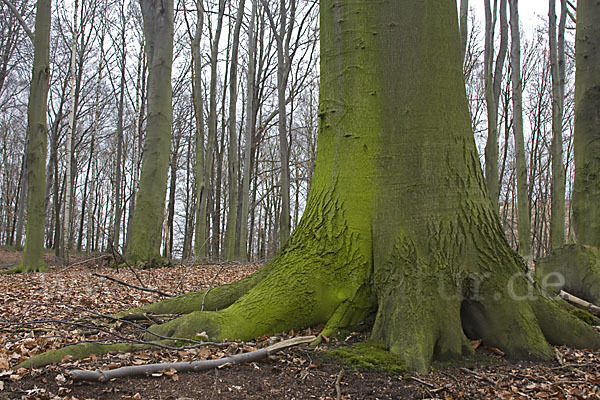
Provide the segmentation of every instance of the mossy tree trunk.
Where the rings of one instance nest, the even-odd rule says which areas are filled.
[[[600,24],[600,3],[592,0],[579,0],[578,5],[576,43],[576,69],[574,150],[575,156],[575,173],[573,195],[573,224],[576,242],[583,245],[600,247],[600,207],[598,203],[600,198]]]
[[[147,130],[142,159],[142,167],[135,211],[132,223],[131,239],[127,249],[126,258],[130,262],[161,263],[160,248],[164,213],[167,178],[171,145],[172,111],[172,99],[171,72],[173,52],[173,0],[140,0],[146,41],[146,52],[149,66],[148,85],[148,107]]]
[[[51,0],[38,0],[36,10],[33,68],[28,107],[27,183],[27,211],[26,238],[23,256],[21,262],[14,272],[32,272],[46,270],[46,265],[43,258],[44,245],[46,165],[47,143],[47,98],[49,83],[49,43],[51,19]]]
[[[183,316],[151,329],[158,334],[191,338],[203,331],[212,339],[250,339],[264,334],[325,324],[323,335],[330,335],[353,325],[370,314],[376,317],[371,335],[405,360],[409,368],[426,371],[433,359],[456,358],[473,351],[467,337],[483,339],[487,344],[503,349],[511,358],[550,359],[554,354],[548,343],[565,344],[578,347],[600,347],[600,338],[593,328],[577,320],[526,279],[525,267],[505,240],[496,211],[488,197],[471,129],[461,65],[456,3],[452,0],[394,1],[376,3],[365,0],[322,0],[321,5],[321,87],[320,124],[316,168],[305,213],[293,235],[275,259],[249,278],[210,291],[190,294],[150,306],[145,311],[187,313]]]

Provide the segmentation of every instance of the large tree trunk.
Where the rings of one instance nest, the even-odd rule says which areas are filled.
[[[46,268],[43,257],[44,241],[46,184],[45,167],[47,148],[47,99],[49,80],[49,44],[51,13],[51,0],[38,0],[37,5],[35,27],[33,68],[28,107],[28,131],[27,162],[28,170],[26,239],[22,261],[15,271],[25,272],[40,271]]]
[[[456,358],[473,351],[468,338],[482,338],[487,344],[500,348],[513,358],[550,359],[555,355],[548,342],[579,347],[600,347],[600,335],[528,283],[522,262],[509,247],[487,193],[473,137],[462,74],[456,3],[452,0],[399,1],[380,3],[375,7],[370,1],[322,0],[321,5],[321,98],[317,164],[305,214],[285,247],[272,262],[248,278],[210,291],[202,303],[203,293],[195,293],[156,304],[151,310],[191,313],[151,329],[158,333],[188,338],[204,331],[213,339],[233,338],[248,339],[265,334],[326,323],[323,334],[331,335],[371,314],[376,316],[371,338],[383,341],[393,353],[399,354],[410,368],[426,371],[433,359]]]
[[[580,0],[578,3],[576,49],[575,125],[574,140],[575,164],[575,177],[573,193],[573,220],[576,242],[585,245],[600,247],[600,207],[598,203],[600,196],[600,64],[600,53],[598,49],[600,45],[600,3],[590,0]]]
[[[125,257],[132,263],[142,262],[153,263],[162,263],[160,251],[165,202],[166,186],[171,145],[172,102],[171,72],[173,53],[173,0],[140,0],[146,38],[146,52],[149,66],[148,87],[148,111],[147,130],[142,160],[142,167],[130,240]]]

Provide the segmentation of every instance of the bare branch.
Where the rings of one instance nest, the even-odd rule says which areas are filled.
[[[8,0],[2,0],[2,2],[6,4],[10,9],[13,13],[24,30],[32,42],[33,42],[34,38],[34,34],[26,23],[21,15],[15,6]]]

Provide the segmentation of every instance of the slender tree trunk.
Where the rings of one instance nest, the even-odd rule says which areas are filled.
[[[118,250],[120,249],[120,229],[122,209],[122,204],[121,200],[122,194],[122,178],[123,138],[123,123],[124,99],[126,80],[126,62],[127,58],[126,45],[126,28],[125,1],[121,5],[121,50],[120,70],[121,76],[118,105],[116,139],[115,179],[114,190],[114,223],[112,232],[111,245]]]
[[[241,27],[244,15],[245,0],[239,0],[237,14],[234,29],[230,70],[229,119],[229,140],[228,163],[228,194],[229,206],[225,236],[225,259],[232,260],[236,258],[236,226],[238,210],[237,211],[239,191],[238,177],[239,173],[237,127],[237,112],[238,62],[239,42]]]
[[[507,0],[500,0],[500,28],[501,36],[498,54],[494,65],[494,29],[496,20],[497,8],[497,2],[494,3],[494,7],[492,12],[489,0],[485,0],[485,49],[484,53],[485,61],[484,65],[485,85],[485,94],[487,107],[488,133],[485,150],[485,171],[486,183],[492,202],[497,209],[498,203],[500,187],[500,183],[498,175],[498,106],[502,79],[502,75],[508,44],[508,25],[506,19]]]
[[[566,0],[561,0],[561,16],[558,31],[558,43],[557,43],[555,0],[549,0],[549,41],[551,65],[552,83],[552,173],[551,198],[551,245],[553,249],[562,247],[565,243],[565,170],[563,162],[563,138],[562,131],[563,127],[564,101],[565,69],[565,45],[564,38],[566,19]]]
[[[71,194],[72,190],[74,174],[73,173],[73,137],[76,124],[75,114],[77,105],[76,96],[77,91],[76,86],[76,61],[78,34],[77,19],[79,0],[74,0],[73,27],[73,37],[71,50],[70,71],[70,86],[71,90],[70,97],[69,124],[66,141],[67,173],[65,193],[64,214],[62,232],[60,246],[60,256],[68,265],[69,251],[69,242],[71,223],[71,211],[72,198]]]
[[[192,44],[192,53],[194,65],[193,72],[193,102],[196,127],[195,145],[196,149],[196,167],[195,171],[196,185],[196,197],[194,257],[197,262],[206,257],[206,243],[208,192],[206,185],[207,178],[205,158],[208,154],[204,148],[204,136],[205,132],[204,125],[204,108],[202,92],[202,74],[201,43],[204,16],[203,11],[203,5],[201,1],[197,1],[197,17],[196,30]]]
[[[246,111],[247,115],[245,136],[244,161],[244,165],[242,181],[242,192],[240,234],[236,257],[242,260],[246,260],[251,252],[248,243],[248,222],[250,191],[251,166],[253,139],[256,125],[254,105],[255,99],[255,71],[256,59],[255,55],[256,51],[255,18],[256,18],[258,0],[252,0],[252,8],[248,30],[248,40],[249,46],[248,50],[249,62],[248,60]]]
[[[522,102],[523,82],[521,76],[521,66],[520,33],[518,9],[518,0],[509,0],[510,6],[511,50],[511,55],[510,59],[512,75],[511,80],[513,95],[513,128],[515,141],[515,145],[517,177],[517,205],[519,242],[518,249],[519,254],[527,260],[531,260],[532,256],[531,249],[531,239],[530,216],[527,179],[527,163],[525,155],[525,148],[523,128],[523,115]]]
[[[141,42],[138,64],[136,90],[136,101],[135,108],[136,112],[133,157],[133,165],[132,190],[130,197],[129,210],[125,248],[127,248],[131,238],[131,228],[135,211],[136,200],[139,182],[139,177],[140,153],[143,145],[142,136],[142,128],[145,111],[146,93],[146,62],[144,44]]]
[[[592,0],[579,0],[577,11],[576,60],[575,113],[574,147],[575,161],[575,175],[573,191],[573,220],[575,239],[578,244],[590,246],[600,247],[600,207],[598,203],[600,196],[600,120],[599,114],[600,106],[600,53],[598,49],[600,45],[600,3]]]
[[[162,264],[160,249],[164,216],[165,200],[171,138],[172,112],[172,96],[171,75],[173,52],[173,0],[140,0],[144,24],[144,30],[146,38],[146,51],[149,68],[148,85],[148,114],[147,131],[143,154],[140,180],[132,226],[131,240],[125,257],[132,263]]]
[[[28,147],[27,158],[28,172],[26,241],[21,262],[16,271],[25,272],[40,271],[46,269],[43,257],[44,243],[45,209],[45,169],[47,141],[47,126],[46,122],[47,108],[47,98],[50,72],[49,65],[49,44],[51,17],[51,0],[38,0],[36,8],[33,67],[28,106]]]
[[[28,189],[27,175],[28,165],[27,167],[28,140],[25,147],[25,153],[23,158],[22,167],[22,171],[20,181],[21,181],[20,188],[20,192],[18,197],[16,225],[15,229],[16,233],[15,246],[17,250],[21,250],[23,247],[23,240],[22,240],[25,216],[25,208]]]

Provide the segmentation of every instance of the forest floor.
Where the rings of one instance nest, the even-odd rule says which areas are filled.
[[[34,354],[85,340],[103,340],[111,337],[111,332],[124,335],[131,331],[125,323],[112,321],[112,331],[100,332],[84,327],[96,318],[94,313],[109,314],[159,300],[161,295],[136,290],[92,274],[103,274],[131,284],[153,288],[171,294],[177,294],[223,284],[239,279],[258,269],[260,265],[232,264],[169,267],[134,271],[128,268],[114,269],[102,264],[104,259],[87,255],[72,255],[72,266],[66,267],[48,254],[49,272],[24,275],[0,275],[0,399],[297,399],[461,399],[520,399],[541,398],[564,399],[600,399],[600,351],[576,350],[560,347],[556,348],[556,360],[548,363],[510,362],[496,349],[474,342],[478,354],[472,359],[456,364],[436,364],[430,374],[410,374],[402,375],[355,369],[323,354],[327,349],[351,345],[366,335],[352,332],[344,341],[332,339],[314,349],[306,347],[293,347],[269,357],[263,361],[224,367],[201,373],[177,373],[165,371],[144,377],[118,379],[104,383],[73,382],[66,371],[73,369],[112,369],[122,366],[152,363],[220,358],[234,352],[253,350],[293,336],[313,334],[318,331],[287,332],[245,343],[230,343],[227,348],[210,346],[187,350],[170,350],[160,349],[91,357],[77,362],[66,357],[60,364],[34,370],[14,369],[14,365]],[[20,253],[0,248],[0,270],[7,269],[19,262]]]

